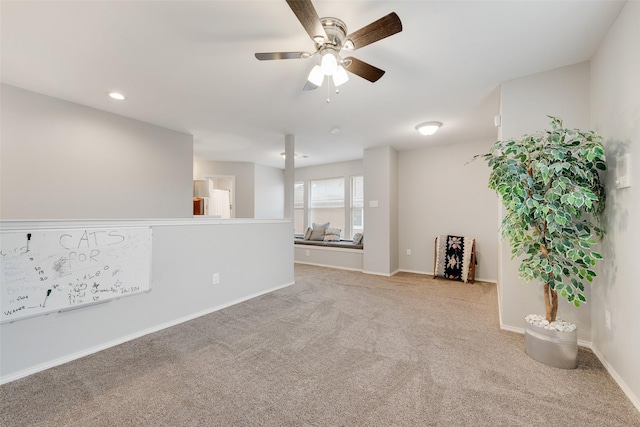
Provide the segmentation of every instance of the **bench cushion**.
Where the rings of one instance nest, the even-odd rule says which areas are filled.
[[[339,241],[321,241],[305,240],[301,238],[297,237],[294,239],[294,243],[300,245],[320,246],[325,247],[343,248],[352,249],[363,249],[363,244],[357,245],[350,241],[341,240]]]

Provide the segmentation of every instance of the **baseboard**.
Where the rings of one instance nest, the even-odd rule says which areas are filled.
[[[640,400],[627,385],[623,379],[607,361],[603,354],[594,346],[592,346],[591,349],[598,358],[608,372],[616,382],[638,411],[640,412]]]
[[[431,273],[424,271],[415,270],[403,269],[398,270],[401,272],[417,274],[425,275],[429,275],[433,276],[433,273]]]
[[[307,262],[299,261],[294,261],[295,264],[311,265],[314,266],[330,268],[344,270],[351,271],[364,272],[362,271],[364,270],[355,268],[338,266],[334,265],[328,265],[324,264]]]
[[[521,328],[504,325],[501,322],[500,327],[500,329],[505,331],[517,333],[524,335],[525,331],[524,332],[524,328]]]
[[[525,334],[525,330],[524,328],[509,326],[501,324],[500,329],[505,331],[512,332],[524,335]],[[577,342],[578,346],[584,347],[587,348],[592,349],[592,342],[590,341],[586,341],[578,339]]]
[[[435,274],[431,271],[423,271],[404,269],[400,269],[399,272],[404,272],[409,273],[420,274],[432,276]],[[488,279],[479,277],[475,277],[475,281],[498,284],[496,279]]]
[[[363,273],[371,275],[375,275],[387,277],[391,277],[401,271],[399,270],[395,270],[394,272],[388,273],[377,272],[367,271],[362,270]]]
[[[155,326],[102,344],[44,363],[35,366],[0,378],[0,384],[4,384],[75,360],[147,335],[194,319],[223,309],[237,304],[275,291],[295,284],[295,281],[260,292],[216,306],[179,318]]]
[[[391,273],[386,273],[366,271],[362,269],[338,266],[334,265],[328,265],[324,264],[307,262],[299,261],[294,261],[294,263],[299,264],[309,265],[321,267],[331,268],[350,271],[355,271],[360,272],[365,274],[376,275],[387,277],[390,277],[398,273],[401,270],[397,270]]]

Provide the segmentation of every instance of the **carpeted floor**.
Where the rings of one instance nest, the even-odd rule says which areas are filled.
[[[1,391],[0,426],[437,426],[640,426],[640,415],[590,350],[580,349],[578,370],[560,370],[535,362],[524,353],[524,336],[499,330],[495,285],[486,283],[464,284],[405,272],[390,278],[297,264],[295,285],[2,386]]]

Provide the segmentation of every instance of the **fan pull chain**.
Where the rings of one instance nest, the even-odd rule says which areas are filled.
[[[327,98],[326,102],[328,103],[332,102],[330,100],[330,94],[331,78],[327,78]]]

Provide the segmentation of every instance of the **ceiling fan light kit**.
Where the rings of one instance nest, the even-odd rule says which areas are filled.
[[[313,66],[303,90],[315,90],[323,84],[324,76],[331,76],[336,88],[349,80],[347,71],[375,83],[385,72],[378,68],[352,57],[342,58],[339,53],[344,50],[353,51],[402,31],[402,24],[397,14],[393,12],[350,34],[347,33],[347,27],[344,22],[339,19],[331,17],[319,18],[311,0],[285,0],[316,46],[315,52],[311,53],[301,51],[297,52],[278,52],[258,53],[254,54],[258,60],[305,59],[315,55],[321,55],[320,63]]]
[[[338,62],[332,51],[326,48],[322,54],[321,67],[324,74],[328,76],[332,76],[336,71],[338,67]]]
[[[308,77],[308,81],[310,82],[317,87],[319,87],[323,84],[325,74],[322,70],[320,65],[315,65],[312,69]]]
[[[433,121],[428,121],[430,122],[425,122],[420,124],[416,126],[416,130],[423,135],[427,136],[435,134],[439,129],[442,125],[442,123],[441,122]]]
[[[349,77],[346,71],[343,66],[338,66],[335,73],[334,73],[332,77],[333,77],[334,85],[337,87],[345,83],[349,80]]]

